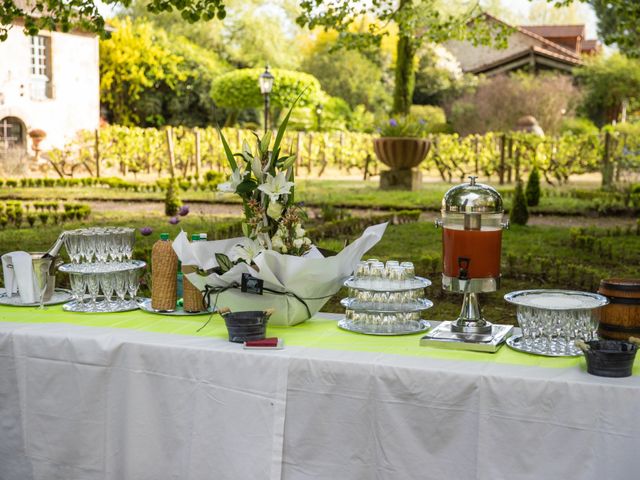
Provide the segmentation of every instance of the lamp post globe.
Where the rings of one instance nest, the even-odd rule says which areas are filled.
[[[269,96],[272,90],[274,81],[274,77],[269,70],[269,66],[265,65],[265,70],[259,77],[258,82],[261,94],[264,96],[264,130],[266,134],[268,127],[268,121],[269,107],[270,101]]]

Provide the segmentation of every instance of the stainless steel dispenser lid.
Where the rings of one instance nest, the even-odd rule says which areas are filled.
[[[476,176],[470,176],[470,182],[455,186],[448,190],[445,194],[442,201],[442,212],[475,213],[503,213],[503,204],[501,195],[492,187],[484,184],[476,183]]]

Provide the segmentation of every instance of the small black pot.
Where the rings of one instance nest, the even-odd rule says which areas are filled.
[[[626,377],[631,376],[633,365],[638,347],[632,343],[623,341],[607,340],[595,340],[586,342],[590,348],[584,352],[587,363],[587,370],[589,374],[606,377]]]
[[[246,341],[264,339],[266,335],[266,328],[269,318],[273,312],[272,310],[262,311],[254,311],[232,312],[223,310],[219,311],[225,321],[229,336],[229,342],[242,343]]]

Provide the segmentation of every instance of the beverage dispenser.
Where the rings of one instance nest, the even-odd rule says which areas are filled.
[[[442,202],[442,218],[436,221],[436,225],[442,228],[443,258],[442,286],[444,290],[463,294],[463,304],[460,315],[456,320],[443,322],[423,338],[421,344],[490,351],[495,351],[510,333],[512,327],[503,325],[494,325],[484,319],[478,301],[478,293],[495,292],[500,286],[500,267],[502,230],[508,226],[503,221],[503,203],[500,195],[493,187],[475,182],[477,177],[471,176],[469,182],[453,187],[446,192]]]

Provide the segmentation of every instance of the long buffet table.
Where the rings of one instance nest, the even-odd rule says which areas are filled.
[[[609,379],[587,375],[583,359],[554,359],[521,354],[504,347],[496,354],[442,350],[418,346],[419,335],[400,337],[370,337],[339,330],[332,316],[322,315],[296,327],[269,327],[268,335],[285,338],[285,350],[248,351],[226,341],[226,329],[218,316],[197,333],[207,317],[168,317],[139,312],[95,315],[69,314],[54,306],[45,311],[0,306],[0,480],[187,479],[332,479],[585,479],[637,478],[640,462],[640,361],[629,379]]]

